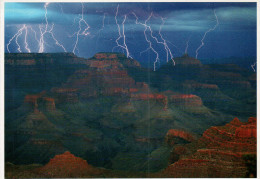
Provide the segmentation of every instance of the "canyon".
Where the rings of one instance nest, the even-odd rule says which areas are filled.
[[[248,156],[252,162],[256,154],[256,78],[254,74],[235,65],[224,64],[220,65],[204,65],[198,60],[185,54],[181,57],[174,58],[176,64],[171,60],[156,71],[142,67],[138,61],[127,57],[121,53],[107,53],[101,52],[88,59],[78,57],[72,53],[36,54],[6,54],[5,59],[5,139],[6,143],[5,152],[7,168],[15,172],[8,172],[8,176],[24,176],[15,169],[18,166],[30,166],[23,173],[37,177],[118,177],[122,176],[145,177],[155,176],[164,177],[242,177],[246,175],[251,175],[243,157]],[[146,173],[148,167],[150,172]]]

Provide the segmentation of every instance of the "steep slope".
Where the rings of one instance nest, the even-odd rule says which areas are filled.
[[[65,178],[70,177],[84,177],[93,175],[98,173],[98,170],[93,168],[93,167],[88,164],[87,161],[75,156],[68,151],[64,153],[59,155],[57,155],[53,158],[45,165],[39,169],[38,170],[39,174],[40,174],[46,177],[50,177],[54,178],[59,177]]]
[[[160,175],[170,177],[236,177],[255,176],[257,173],[249,173],[249,169],[246,165],[249,158],[256,157],[256,118],[249,118],[247,122],[244,123],[239,121],[240,120],[236,118],[229,123],[224,126],[212,127],[205,131],[200,139],[196,142],[182,146],[175,147],[172,154],[179,154],[179,160],[172,164],[168,166],[165,170],[160,173]],[[179,152],[182,147],[182,152]]]

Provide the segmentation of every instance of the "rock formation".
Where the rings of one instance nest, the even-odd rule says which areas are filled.
[[[247,166],[246,168],[244,157],[247,156],[252,156],[256,157],[256,118],[249,118],[248,122],[242,123],[236,117],[234,120],[224,126],[212,127],[205,131],[202,137],[197,141],[181,146],[176,147],[174,151],[180,158],[178,161],[168,166],[159,176],[176,177],[245,177],[248,171]],[[176,134],[175,130],[173,133]]]
[[[174,104],[174,105],[186,107],[191,106],[201,106],[203,105],[202,101],[200,97],[192,94],[179,94],[177,95],[171,95],[170,98],[170,102]]]
[[[56,109],[55,104],[55,99],[50,97],[47,97],[45,94],[47,93],[44,91],[40,92],[42,93],[34,94],[29,94],[24,97],[24,103],[27,104],[31,105],[31,106],[34,110],[35,113],[39,112],[38,105],[39,107],[39,101],[44,104],[44,106],[45,110],[50,111],[54,111]]]
[[[189,142],[192,142],[196,140],[196,137],[193,135],[187,132],[180,130],[174,129],[170,129],[167,133],[165,139],[168,144],[173,145],[174,143],[174,138],[181,138]]]
[[[177,66],[178,65],[201,65],[201,63],[198,59],[191,57],[188,56],[188,54],[184,54],[182,57],[178,57],[174,58],[174,60]]]
[[[38,172],[48,177],[59,177],[63,178],[74,177],[85,177],[89,176],[90,173],[96,172],[98,172],[93,169],[93,167],[88,164],[87,161],[75,156],[68,151],[64,153],[59,155],[57,155],[53,158],[44,166],[40,168]]]

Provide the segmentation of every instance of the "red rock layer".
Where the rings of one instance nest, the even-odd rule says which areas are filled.
[[[114,59],[118,58],[117,54],[113,54],[103,53],[98,53],[94,55],[94,58],[99,59]]]
[[[249,118],[248,122],[244,123],[240,122],[236,117],[234,120],[224,126],[212,127],[205,131],[202,137],[195,143],[188,144],[184,146],[178,147],[174,150],[179,156],[180,154],[180,159],[176,162],[172,164],[162,172],[160,176],[175,177],[241,177],[245,177],[247,170],[243,156],[246,155],[256,155],[256,118]],[[189,154],[194,147],[195,145],[195,152]]]
[[[171,95],[170,98],[170,102],[174,103],[175,105],[186,106],[201,106],[203,105],[202,101],[200,97],[192,94],[180,94],[176,95]]]
[[[49,177],[78,177],[87,176],[90,171],[92,170],[92,166],[90,166],[87,162],[87,161],[75,156],[69,152],[68,151],[60,155],[57,155],[52,159],[44,166],[39,169],[39,173],[41,173]]]
[[[55,105],[55,101],[54,98],[43,96],[45,95],[45,91],[42,92],[38,94],[30,94],[26,95],[24,99],[24,103],[29,104],[33,107],[35,112],[39,112],[38,107],[38,103],[39,99],[41,99],[45,105],[46,109],[46,110],[50,111],[54,111],[56,109]]]
[[[191,134],[187,132],[181,130],[171,129],[167,132],[166,137],[166,142],[169,143],[170,141],[170,144],[174,144],[174,138],[178,137],[190,142],[193,142],[196,138]]]
[[[76,70],[74,74],[69,77],[66,83],[62,84],[62,86],[58,88],[52,88],[51,91],[57,102],[62,103],[62,102],[77,103],[81,99],[92,97],[97,97],[98,95],[109,96],[115,96],[120,95],[129,96],[133,100],[155,100],[159,102],[163,105],[165,110],[168,108],[168,103],[173,103],[177,105],[192,106],[202,106],[202,101],[198,96],[192,95],[179,95],[171,96],[169,101],[169,95],[165,95],[162,93],[154,93],[150,91],[149,85],[144,82],[136,82],[133,78],[129,76],[125,66],[130,67],[137,67],[141,65],[135,60],[125,58],[124,54],[112,53],[98,53],[92,58],[86,61],[87,68]],[[55,105],[54,101],[48,100],[45,97],[47,108],[51,110],[55,109]]]
[[[99,95],[109,96],[120,95],[125,95],[130,96],[130,94],[135,93],[149,89],[148,84],[141,82],[135,82],[135,80],[128,75],[128,73],[123,64],[125,63],[131,65],[139,64],[138,62],[132,59],[127,59],[123,58],[124,60],[119,59],[119,57],[125,57],[120,54],[99,53],[94,56],[94,58],[87,61],[88,68],[78,70],[74,72],[74,74],[69,77],[68,81],[59,88],[54,88],[51,90],[57,98],[59,102],[64,101],[72,103],[78,102],[80,98],[82,99],[91,97],[95,97]],[[74,89],[71,88],[73,85]]]

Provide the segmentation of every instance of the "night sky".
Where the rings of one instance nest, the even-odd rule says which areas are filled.
[[[174,57],[184,55],[187,43],[189,45],[187,51],[190,56],[196,56],[196,51],[201,44],[201,41],[206,31],[213,29],[204,38],[204,45],[198,50],[198,59],[206,59],[234,57],[256,57],[256,3],[158,3],[50,3],[46,4],[42,3],[5,3],[5,52],[8,53],[8,49],[11,53],[22,52],[65,52],[74,52],[77,56],[89,58],[98,52],[122,52],[127,55],[126,46],[129,53],[128,55],[145,64],[149,59],[153,62],[156,58],[156,53],[149,46],[151,41],[151,46],[158,54],[161,63],[167,62],[167,50],[170,59],[170,51]],[[144,33],[144,29],[147,37],[146,39]],[[116,41],[121,46],[117,46]],[[118,30],[120,27],[120,36]],[[150,15],[151,19],[147,20]],[[217,17],[214,14],[214,10]]]

